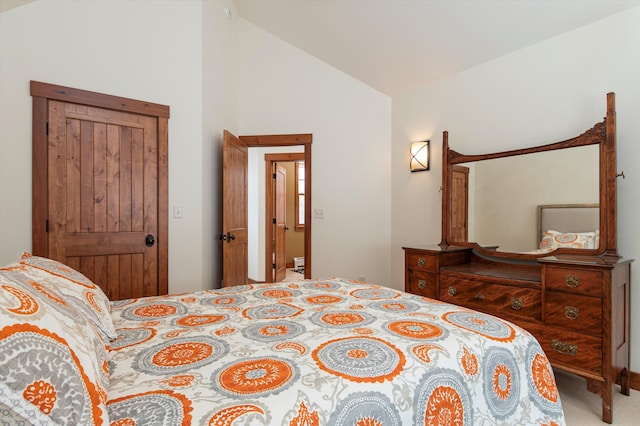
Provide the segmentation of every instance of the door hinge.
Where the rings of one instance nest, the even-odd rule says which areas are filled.
[[[46,219],[45,224],[45,232],[47,232],[48,234],[49,230],[49,221],[50,220]]]
[[[276,179],[277,175],[276,177],[276,173],[273,173],[272,176],[273,179]]]
[[[276,224],[276,218],[273,218],[272,221],[273,224]]]
[[[276,264],[274,262],[272,265],[273,270],[274,269],[276,268]]]
[[[48,137],[49,133],[49,122],[46,122],[46,134]]]

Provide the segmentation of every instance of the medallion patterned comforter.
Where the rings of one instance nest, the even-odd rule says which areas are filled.
[[[564,418],[559,396],[548,360],[535,339],[527,332],[510,323],[488,315],[376,285],[337,279],[240,286],[181,295],[112,302],[111,313],[118,337],[109,344],[108,361],[109,380],[107,410],[111,425],[497,425],[564,425]]]

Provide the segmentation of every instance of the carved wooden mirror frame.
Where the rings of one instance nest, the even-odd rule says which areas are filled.
[[[614,257],[618,259],[617,244],[617,209],[616,180],[617,176],[616,163],[616,130],[615,93],[607,93],[607,112],[604,120],[596,124],[584,133],[571,139],[551,144],[522,149],[477,155],[464,155],[449,149],[448,132],[443,131],[442,201],[442,239],[440,243],[440,247],[457,246],[472,246],[479,253],[494,257],[526,260],[546,256],[560,254],[567,254]],[[452,170],[454,165],[458,164],[490,159],[507,157],[595,144],[599,145],[599,169],[600,239],[599,246],[595,249],[558,248],[554,251],[541,254],[530,254],[506,252],[501,252],[485,248],[474,242],[452,240]]]

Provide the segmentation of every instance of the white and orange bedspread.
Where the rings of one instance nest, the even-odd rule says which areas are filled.
[[[112,318],[119,335],[109,348],[108,418],[112,425],[492,425],[561,425],[565,423],[559,395],[548,360],[531,334],[506,321],[488,315],[384,287],[338,279],[240,286],[180,295],[129,300],[112,303]]]

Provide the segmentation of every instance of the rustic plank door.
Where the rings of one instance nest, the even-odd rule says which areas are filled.
[[[274,162],[274,171],[275,187],[274,196],[275,200],[274,225],[274,263],[275,277],[274,282],[280,282],[284,280],[286,276],[286,186],[287,182],[286,173],[286,168]]]
[[[469,168],[462,166],[454,165],[452,172],[452,212],[451,223],[452,241],[468,241],[468,182]]]
[[[246,284],[248,280],[248,244],[247,240],[248,212],[247,191],[248,149],[246,144],[225,129],[223,141],[223,232],[220,236],[222,243],[223,271],[223,283],[224,287]]]
[[[166,250],[166,144],[160,142],[166,135],[166,127],[160,126],[158,117],[119,111],[99,107],[48,99],[46,109],[48,131],[46,153],[35,154],[46,161],[46,243],[36,243],[34,235],[34,252],[60,261],[80,271],[99,285],[112,300],[167,294]],[[43,208],[34,205],[34,217]],[[46,247],[46,253],[37,253],[42,247]]]

